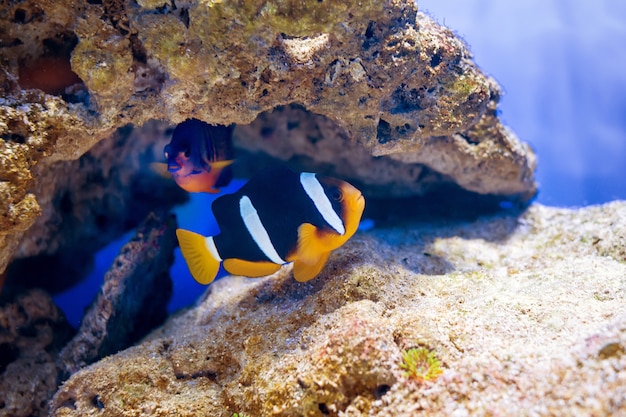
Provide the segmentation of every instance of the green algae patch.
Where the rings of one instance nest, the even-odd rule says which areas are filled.
[[[156,58],[168,69],[170,77],[181,79],[192,77],[205,83],[211,83],[217,64],[206,51],[199,39],[189,35],[189,31],[182,22],[172,15],[161,16],[153,15],[144,15],[138,21],[138,25],[144,29],[139,35],[148,54]],[[207,59],[198,59],[202,56]]]
[[[137,3],[141,8],[149,10],[153,10],[167,6],[171,6],[171,0],[137,0]]]
[[[405,371],[404,376],[409,379],[419,382],[431,381],[437,378],[443,372],[439,359],[435,356],[435,352],[432,352],[425,348],[412,348],[402,352],[403,360],[400,366]]]
[[[128,72],[132,64],[132,56],[128,48],[129,43],[125,39],[120,41],[118,52],[116,59],[110,59],[112,58],[107,52],[103,52],[96,42],[89,40],[83,41],[76,47],[74,57],[72,60],[73,68],[80,76],[86,80],[89,88],[94,91],[101,92],[108,90],[118,82],[117,78],[120,73]]]
[[[75,30],[80,41],[72,52],[71,61],[72,70],[80,77],[101,107],[105,107],[115,102],[126,102],[133,93],[133,86],[134,76],[131,71],[133,63],[133,56],[128,38],[122,36],[112,27],[94,15],[90,15],[85,19],[80,19]]]
[[[214,43],[223,42],[226,31],[233,31],[231,36],[241,35],[245,40],[252,34],[270,31],[275,34],[282,34],[293,37],[311,36],[316,34],[334,32],[341,23],[360,21],[367,25],[367,20],[360,19],[359,15],[372,17],[383,12],[383,1],[347,2],[324,1],[310,0],[306,1],[298,0],[270,1],[240,1],[232,2],[217,0],[210,0],[201,3],[190,15],[191,26],[199,33],[203,33],[201,37]]]

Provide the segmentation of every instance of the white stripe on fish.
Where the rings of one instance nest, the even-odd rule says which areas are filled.
[[[300,182],[304,190],[311,199],[319,213],[330,226],[341,235],[344,235],[345,229],[342,221],[333,208],[331,203],[322,186],[316,177],[314,173],[304,172],[300,174]]]
[[[240,214],[248,231],[257,245],[268,259],[273,263],[281,265],[287,262],[280,257],[273,245],[267,231],[263,225],[256,209],[249,198],[244,195],[240,200]]]

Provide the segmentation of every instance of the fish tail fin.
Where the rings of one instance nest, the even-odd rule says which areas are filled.
[[[207,245],[207,238],[199,234],[183,229],[177,229],[176,233],[183,256],[194,279],[201,284],[206,285],[212,282],[215,278],[219,269],[220,261],[212,254]]]

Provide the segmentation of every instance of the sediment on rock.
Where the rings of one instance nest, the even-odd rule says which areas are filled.
[[[420,412],[445,417],[458,410],[469,415],[517,415],[520,409],[541,415],[619,415],[626,412],[626,388],[622,382],[626,371],[626,265],[618,252],[604,251],[624,243],[626,226],[626,202],[615,203],[571,211],[534,205],[526,211],[505,213],[472,221],[406,222],[401,227],[377,228],[358,235],[334,253],[319,277],[305,284],[294,281],[289,266],[267,278],[253,279],[228,276],[213,283],[195,308],[173,318],[138,345],[102,360],[74,374],[58,391],[51,403],[51,416],[78,416],[96,412],[103,416],[146,414],[232,416],[234,412],[249,415],[368,416],[413,415]],[[407,377],[401,367],[403,349],[426,347],[442,362],[443,374],[434,380],[418,382]]]

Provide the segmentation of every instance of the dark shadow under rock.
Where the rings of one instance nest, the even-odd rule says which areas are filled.
[[[475,193],[464,189],[453,183],[448,183],[430,191],[424,195],[401,198],[369,198],[363,217],[374,219],[378,226],[391,225],[397,225],[406,222],[414,223],[419,222],[471,222],[483,216],[488,216],[502,214],[517,216],[521,215],[530,203],[514,196],[486,195]]]

